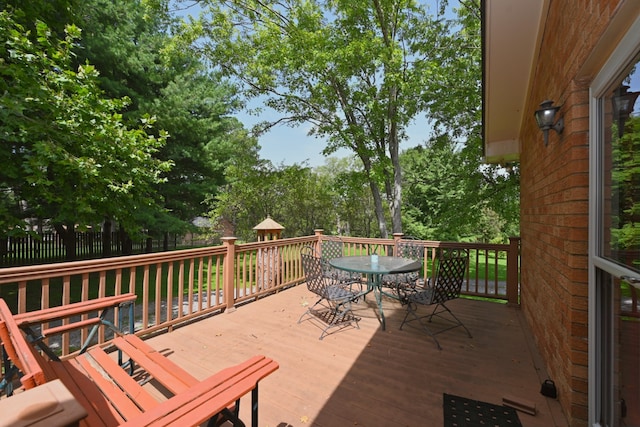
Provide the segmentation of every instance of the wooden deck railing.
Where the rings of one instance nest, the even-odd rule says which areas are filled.
[[[133,292],[138,295],[135,318],[137,334],[147,334],[209,315],[232,309],[236,306],[268,295],[303,282],[303,274],[300,261],[300,250],[303,246],[317,244],[328,237],[319,230],[313,236],[238,244],[235,238],[225,238],[221,246],[103,259],[0,269],[0,296],[6,300],[14,314],[101,297]],[[464,294],[507,300],[515,305],[519,303],[519,239],[512,239],[511,244],[497,245],[426,241],[420,241],[425,247],[425,277],[429,276],[438,252],[442,248],[455,246],[469,249],[471,257]],[[345,255],[373,253],[392,254],[396,243],[402,237],[398,235],[391,239],[341,238],[345,243]],[[65,336],[61,341],[59,351],[63,356],[76,350],[75,343],[85,341],[87,332],[75,336]],[[99,342],[109,338],[101,336]]]
[[[519,305],[519,248],[520,238],[515,237],[510,239],[510,244],[487,244],[417,240],[416,243],[425,247],[425,254],[423,275],[425,279],[432,275],[440,250],[448,248],[463,248],[468,250],[470,254],[470,260],[466,278],[462,291],[466,295],[504,300],[511,304]],[[340,237],[345,246],[345,255],[356,255],[376,253],[380,255],[392,255],[397,242],[402,239],[403,235],[399,234],[392,239],[370,239],[346,237]],[[320,238],[331,238],[322,235],[321,229],[315,233]]]

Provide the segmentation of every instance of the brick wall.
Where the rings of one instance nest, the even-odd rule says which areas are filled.
[[[588,421],[588,213],[588,90],[590,81],[578,81],[575,77],[610,20],[619,0],[589,0],[579,1],[551,0],[539,60],[536,65],[534,81],[524,117],[521,156],[521,181],[522,307],[533,332],[550,376],[556,383],[563,408],[571,426],[586,426]],[[565,119],[565,130],[560,136],[551,130],[548,147],[544,145],[542,133],[536,126],[533,114],[541,102],[549,98],[562,107],[559,113]]]

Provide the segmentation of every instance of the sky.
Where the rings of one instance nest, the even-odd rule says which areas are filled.
[[[277,125],[259,137],[258,142],[261,148],[259,153],[261,158],[269,160],[276,166],[284,165],[289,166],[295,164],[305,164],[312,167],[320,166],[325,164],[326,159],[322,152],[326,145],[326,141],[307,135],[310,125],[295,127],[291,127],[284,125]],[[427,140],[432,131],[424,115],[417,117],[407,130],[408,139],[401,143],[400,149],[403,150],[420,145]],[[255,107],[259,106],[264,108],[259,118],[244,112],[235,115],[242,124],[249,130],[255,124],[261,121],[275,121],[280,117],[278,113],[259,104],[250,104],[249,107]],[[353,154],[350,150],[341,149],[329,156],[339,158],[348,157]],[[195,3],[182,13],[197,16],[200,10],[199,6]],[[438,6],[440,0],[422,0],[421,3],[425,3],[434,11]],[[450,0],[447,17],[453,17],[452,7],[458,7],[458,0]]]
[[[261,147],[260,152],[260,158],[270,160],[275,166],[282,165],[305,164],[312,167],[324,165],[327,158],[321,154],[326,145],[326,141],[306,134],[311,126],[291,127],[280,125],[273,128],[268,132],[260,136],[258,143]],[[430,129],[424,116],[408,129],[408,139],[401,144],[402,150],[419,145],[428,139]],[[267,110],[262,113],[260,117],[251,116],[247,114],[239,114],[235,116],[249,129],[257,122],[265,120],[275,120],[279,117],[277,112]],[[328,157],[344,158],[353,155],[352,151],[345,149],[340,149]]]

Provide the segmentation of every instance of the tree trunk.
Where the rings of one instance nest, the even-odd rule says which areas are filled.
[[[122,253],[122,255],[131,255],[133,250],[132,249],[132,241],[127,232],[121,227],[119,230],[119,235],[121,243]]]
[[[388,140],[389,150],[393,171],[393,177],[392,182],[387,183],[389,187],[387,192],[391,216],[393,233],[402,233],[402,220],[401,211],[402,189],[402,176],[399,153],[399,142],[397,134],[398,132],[397,127],[393,121],[391,121],[392,124],[389,133],[389,142]]]
[[[54,227],[56,231],[61,238],[65,249],[65,259],[68,261],[74,261],[76,258],[76,240],[74,224],[69,224],[55,223]]]
[[[102,233],[102,252],[104,257],[108,257],[111,256],[112,236],[112,223],[110,219],[105,219],[104,221]]]
[[[165,252],[169,250],[169,233],[165,231],[163,235],[163,251],[165,251]]]
[[[380,233],[380,237],[385,239],[388,238],[388,233],[386,220],[383,207],[382,198],[379,187],[375,181],[370,177],[369,182],[370,187],[373,197],[376,216]]]
[[[381,239],[382,238],[388,238],[388,233],[386,219],[380,191],[379,187],[371,170],[371,163],[369,158],[364,156],[360,155],[372,195],[374,202],[374,208],[378,224]]]

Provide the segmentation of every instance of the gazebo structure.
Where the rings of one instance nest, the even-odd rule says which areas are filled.
[[[253,229],[257,231],[258,241],[276,240],[280,238],[282,231],[285,227],[284,227],[275,221],[268,215],[267,218],[253,228]]]
[[[260,248],[257,253],[257,282],[258,289],[262,290],[267,289],[276,285],[281,271],[280,264],[280,258],[277,245],[272,247]],[[259,224],[252,228],[257,231],[257,237],[258,241],[265,241],[278,240],[281,236],[282,231],[284,227],[275,221],[269,216]]]

